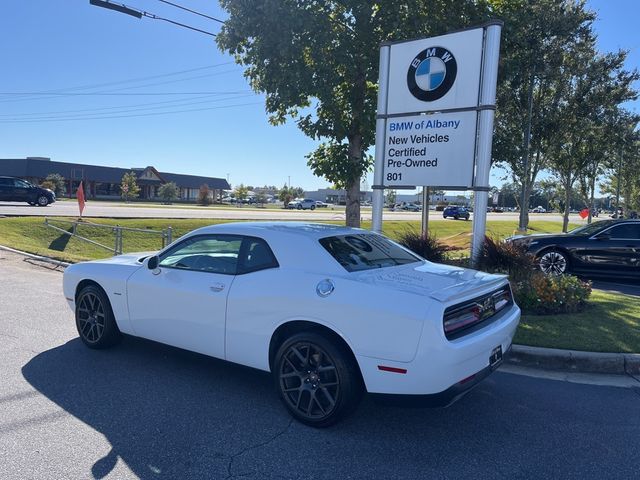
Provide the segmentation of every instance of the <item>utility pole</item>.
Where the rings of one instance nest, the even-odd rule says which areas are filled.
[[[619,162],[617,176],[616,199],[616,208],[620,208],[620,194],[622,179],[623,157],[623,149],[621,146],[619,158]]]

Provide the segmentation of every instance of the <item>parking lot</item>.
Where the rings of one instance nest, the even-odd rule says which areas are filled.
[[[410,409],[381,406],[366,398],[354,416],[329,430],[315,430],[292,421],[276,397],[268,374],[130,337],[112,351],[90,351],[77,339],[72,315],[61,293],[61,272],[52,266],[37,266],[13,254],[0,252],[0,379],[0,479],[53,478],[175,478],[186,479],[213,478],[334,478],[634,478],[640,466],[640,389],[579,384],[498,372],[449,409]]]

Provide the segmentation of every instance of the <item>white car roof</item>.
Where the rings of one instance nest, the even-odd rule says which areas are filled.
[[[192,233],[204,234],[205,233],[232,233],[245,235],[264,236],[277,236],[280,234],[287,236],[302,236],[311,239],[317,239],[329,236],[364,233],[373,233],[369,230],[347,227],[338,225],[302,222],[233,222],[218,224],[200,228]]]

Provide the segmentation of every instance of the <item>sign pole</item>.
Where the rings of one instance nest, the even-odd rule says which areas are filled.
[[[383,45],[380,49],[379,72],[379,86],[377,108],[375,147],[374,174],[374,181],[372,199],[372,231],[381,233],[382,229],[384,200],[384,155],[386,131],[386,118],[382,117],[387,114],[387,101],[389,74],[390,56],[391,47],[388,45]]]
[[[483,50],[483,64],[479,108],[479,129],[476,166],[474,185],[474,211],[471,250],[472,265],[476,265],[485,238],[491,159],[491,155],[495,107],[501,28],[504,22],[494,21],[488,24],[485,31]]]
[[[430,187],[423,187],[422,200],[422,235],[426,237],[428,234],[429,210],[429,205]]]

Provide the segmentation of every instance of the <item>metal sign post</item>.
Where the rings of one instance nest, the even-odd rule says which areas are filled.
[[[498,66],[500,43],[500,38],[502,22],[487,26],[484,40],[484,56],[479,106],[480,110],[476,167],[474,183],[474,208],[471,249],[471,255],[472,265],[475,265],[483,244],[486,230],[486,225],[491,159]]]
[[[378,115],[376,121],[375,154],[374,163],[374,181],[372,199],[372,230],[381,234],[382,228],[384,201],[384,158],[386,127],[386,123],[388,83],[390,59],[390,45],[383,45],[380,50],[379,73],[379,89],[377,107]]]

